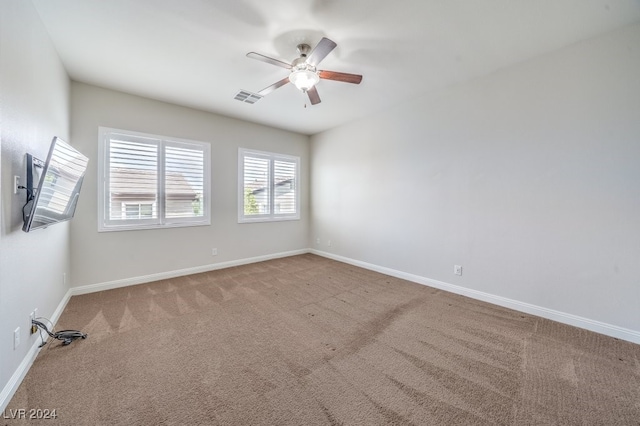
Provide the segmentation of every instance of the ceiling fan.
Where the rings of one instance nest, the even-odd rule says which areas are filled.
[[[281,87],[290,82],[309,97],[311,104],[315,105],[321,102],[319,95],[315,86],[322,79],[338,81],[355,84],[359,84],[362,79],[362,75],[322,70],[317,69],[318,64],[338,45],[328,38],[323,37],[312,51],[308,44],[299,44],[297,47],[300,57],[293,60],[291,64],[254,52],[247,53],[247,57],[288,69],[290,72],[288,76],[258,92],[259,96],[264,96]]]

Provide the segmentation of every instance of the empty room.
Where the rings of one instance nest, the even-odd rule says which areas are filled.
[[[640,425],[640,3],[636,0],[479,1],[369,0],[0,0],[0,424],[90,425],[487,425]]]

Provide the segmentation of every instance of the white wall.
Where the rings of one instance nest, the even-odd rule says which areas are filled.
[[[640,25],[635,25],[438,93],[421,97],[376,115],[311,137],[312,246],[328,253],[372,264],[640,332]],[[465,271],[461,277],[453,275],[453,264],[462,264]]]
[[[36,337],[29,334],[30,320],[28,314],[37,307],[41,316],[51,317],[69,288],[63,282],[63,273],[69,271],[69,224],[65,223],[27,234],[21,230],[22,224],[21,208],[25,202],[25,190],[13,195],[13,175],[19,175],[26,184],[25,154],[29,152],[42,159],[46,158],[51,140],[56,135],[68,140],[69,132],[69,79],[31,2],[20,0],[0,0],[0,127],[1,163],[0,199],[0,409],[13,389],[12,378],[36,341]],[[13,350],[13,332],[17,326],[21,328],[21,344]]]
[[[71,87],[71,136],[77,148],[90,158],[90,165],[83,186],[75,218],[71,223],[72,287],[100,284],[197,267],[307,248],[309,223],[308,215],[308,166],[309,140],[306,136],[224,117],[213,114],[74,82]],[[97,188],[98,126],[103,126],[187,139],[210,142],[212,159],[212,222],[211,226],[97,233]],[[242,147],[301,156],[301,219],[296,221],[244,224],[237,224],[237,165],[238,147]],[[219,254],[214,257],[210,254],[215,246]]]

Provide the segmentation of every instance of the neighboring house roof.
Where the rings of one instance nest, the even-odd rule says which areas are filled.
[[[121,168],[111,169],[110,184],[110,192],[117,197],[124,197],[137,196],[146,198],[151,197],[155,197],[157,190],[157,172],[154,170],[145,170]],[[199,195],[181,173],[169,172],[166,177],[166,191],[168,199],[175,199],[192,200],[197,199]]]

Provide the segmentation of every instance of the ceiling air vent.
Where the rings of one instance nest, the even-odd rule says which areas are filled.
[[[253,104],[260,100],[263,96],[260,95],[255,93],[249,92],[244,90],[240,90],[235,96],[234,100],[235,99],[246,103]]]

